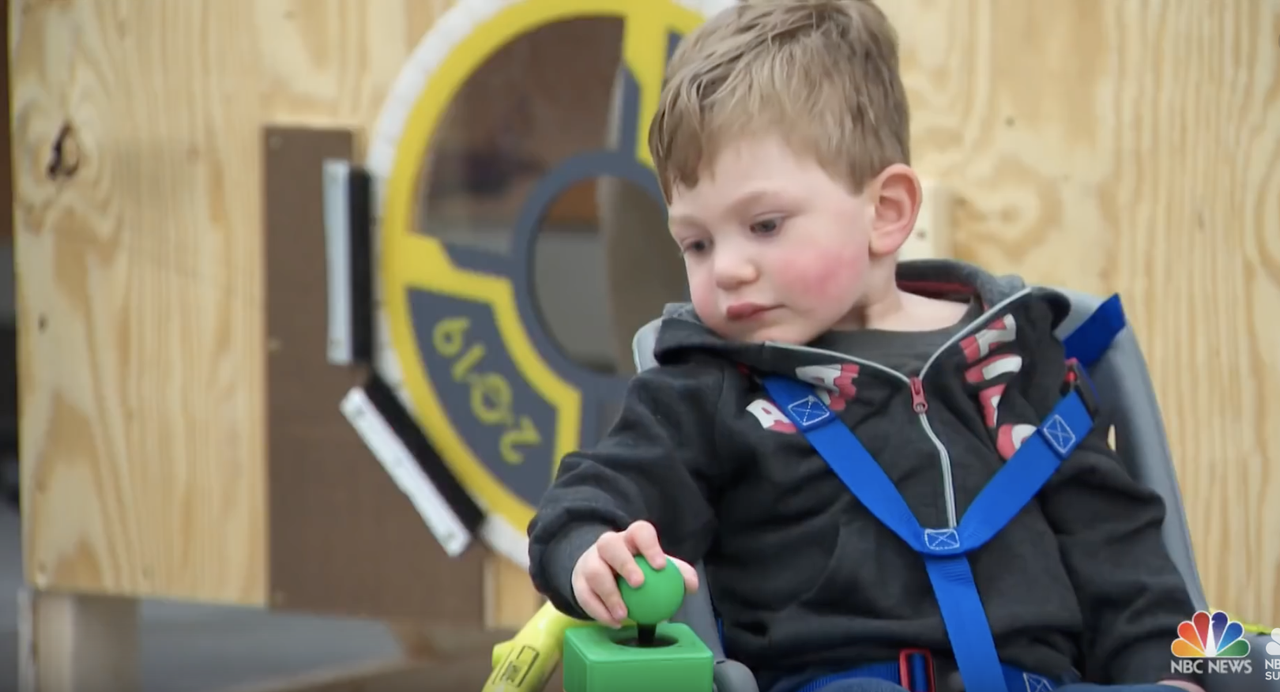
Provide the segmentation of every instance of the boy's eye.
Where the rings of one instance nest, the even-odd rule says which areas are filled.
[[[706,241],[698,240],[686,243],[682,248],[682,254],[698,254],[705,251],[709,245]]]
[[[750,229],[752,233],[763,234],[768,234],[776,232],[780,224],[779,219],[766,219],[751,224]]]

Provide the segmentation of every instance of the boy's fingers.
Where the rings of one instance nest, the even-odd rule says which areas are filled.
[[[591,618],[601,623],[615,628],[619,626],[619,621],[614,618],[600,598],[589,588],[583,588],[577,594],[579,605]]]
[[[599,556],[608,567],[612,569],[611,580],[614,574],[621,575],[633,589],[637,587],[643,582],[643,574],[636,563],[632,553],[628,548],[621,534],[613,533],[601,536],[596,545]],[[616,592],[616,583],[613,588]]]
[[[643,555],[648,563],[655,569],[662,569],[665,565],[665,556],[659,543],[656,531],[651,523],[644,521],[636,521],[628,527],[625,534],[629,547],[633,553]]]
[[[627,609],[622,600],[613,571],[601,564],[599,569],[592,569],[584,575],[588,589],[600,602],[605,610],[607,617],[605,621],[613,627],[618,627],[627,614]]]
[[[686,593],[692,593],[696,592],[699,586],[699,582],[696,569],[684,561],[674,558],[669,558],[674,565],[678,568],[684,580]]]

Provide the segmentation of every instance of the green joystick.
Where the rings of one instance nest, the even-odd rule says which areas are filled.
[[[657,625],[671,618],[680,608],[684,595],[684,584],[683,577],[678,568],[667,559],[664,569],[657,570],[642,556],[635,556],[643,577],[640,587],[632,588],[621,575],[617,580],[622,599],[627,608],[628,618],[637,624],[637,644],[642,647],[654,647]]]
[[[618,587],[634,628],[625,626],[617,630],[598,624],[570,628],[565,632],[563,656],[564,692],[713,692],[714,659],[711,652],[690,628],[683,624],[668,622],[681,606],[685,590],[683,577],[676,565],[668,559],[662,569],[654,569],[643,556],[635,556],[643,576],[641,585],[633,588],[622,578],[618,577]]]

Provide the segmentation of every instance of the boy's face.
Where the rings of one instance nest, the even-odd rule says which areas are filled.
[[[828,175],[814,159],[795,155],[780,139],[760,137],[739,140],[706,166],[695,187],[674,189],[669,210],[670,230],[684,256],[693,305],[700,319],[722,336],[741,341],[774,341],[802,344],[841,324],[859,302],[869,261],[874,206]]]

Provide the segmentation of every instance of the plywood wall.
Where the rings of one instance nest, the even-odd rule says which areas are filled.
[[[448,0],[74,0],[9,2],[24,466],[29,500],[24,526],[30,576],[36,583],[264,603],[264,362],[260,127],[272,122],[370,127],[403,60]],[[1216,603],[1247,618],[1280,620],[1280,529],[1264,518],[1280,501],[1280,332],[1271,307],[1280,294],[1280,1],[1082,0],[885,0],[903,35],[905,73],[913,101],[916,162],[924,174],[953,184],[962,198],[956,220],[960,256],[1036,280],[1097,291],[1121,290],[1147,351],[1169,420],[1204,576]],[[50,148],[68,124],[76,164],[49,177]]]
[[[26,491],[24,537],[29,579],[40,585],[249,603],[267,603],[265,566],[264,309],[261,127],[271,122],[359,125],[371,124],[403,60],[447,3],[430,1],[83,0],[55,3],[15,0],[9,6],[20,331],[22,459]],[[50,147],[68,124],[80,155],[75,171],[49,178]]]

